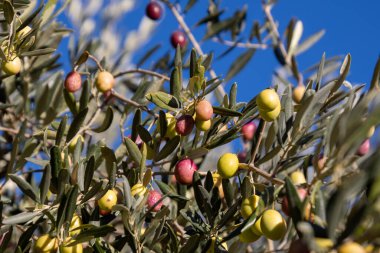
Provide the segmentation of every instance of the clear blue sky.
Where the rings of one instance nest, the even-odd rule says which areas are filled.
[[[304,25],[304,39],[321,29],[327,30],[325,36],[310,50],[298,57],[299,67],[301,71],[320,60],[324,51],[327,57],[338,55],[343,56],[350,52],[352,56],[352,65],[350,74],[348,78],[352,83],[370,83],[374,65],[380,52],[380,23],[378,19],[380,7],[380,0],[369,0],[365,2],[353,0],[293,0],[289,1],[279,0],[273,11],[273,16],[280,22],[279,32],[283,32],[290,19],[294,17],[301,19]],[[258,91],[271,84],[273,70],[279,66],[271,49],[263,51],[258,51],[243,71],[227,84],[229,86],[234,80],[239,84],[238,97],[239,101],[246,101],[253,97]],[[248,20],[246,29],[250,29],[253,20],[257,19],[261,22],[263,17],[259,0],[248,1],[244,0],[224,0],[221,5],[227,9],[223,17],[231,16],[236,9],[248,3]],[[170,11],[166,9],[166,14],[152,38],[152,43],[160,41],[163,45],[160,55],[171,49],[169,38],[172,31],[179,28]],[[120,29],[126,32],[137,27],[141,17],[144,13],[146,4],[150,1],[138,1],[136,9],[126,17],[126,21]],[[190,27],[206,14],[206,1],[199,1],[185,17]],[[214,63],[214,67],[218,75],[225,75],[234,57],[243,52],[243,49],[235,49],[231,54]],[[214,51],[216,56],[228,48],[211,41],[207,41],[201,45],[205,52]],[[193,30],[195,35],[199,40],[204,34],[204,26]],[[65,51],[66,42],[59,49]],[[183,7],[187,1],[181,1]],[[144,53],[142,50],[138,56]]]

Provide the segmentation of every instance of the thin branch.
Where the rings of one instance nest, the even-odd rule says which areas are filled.
[[[177,20],[177,21],[186,34],[189,39],[193,45],[195,49],[199,55],[203,56],[205,55],[197,40],[195,38],[190,29],[184,20],[184,19],[177,9],[172,3],[167,0],[160,0],[163,2],[168,6],[173,14]],[[218,102],[222,102],[224,97],[226,93],[224,89],[221,85],[218,85],[216,91],[216,95]],[[215,71],[211,68],[210,67],[209,71],[211,78],[217,78]]]
[[[273,177],[268,173],[265,171],[258,168],[251,164],[239,163],[239,169],[244,169],[252,171],[263,177],[269,181],[275,184],[282,185],[284,184],[284,181],[280,179]]]
[[[19,132],[19,131],[14,129],[3,127],[0,126],[0,131],[8,132],[9,133],[14,134],[18,134]]]
[[[214,36],[213,41],[218,42],[227,46],[231,46],[243,48],[260,49],[267,49],[268,47],[268,45],[264,44],[255,44],[248,42],[237,42],[226,40],[224,40],[220,38],[215,37]]]
[[[129,70],[122,72],[119,73],[113,76],[116,78],[125,75],[136,73],[144,74],[157,77],[165,80],[166,81],[170,81],[170,78],[167,76],[153,71],[142,69],[131,69],[133,70]]]
[[[130,105],[143,110],[147,112],[156,118],[158,118],[158,115],[157,115],[146,106],[139,103],[130,99],[126,98],[120,94],[118,93],[114,90],[113,89],[111,95],[119,100],[124,102]]]
[[[266,121],[262,120],[263,122],[263,126],[259,134],[258,140],[256,145],[252,151],[251,158],[251,163],[254,167],[255,158],[258,152],[262,139],[264,130],[265,130],[266,125]]]
[[[87,56],[92,59],[97,65],[100,71],[104,71],[104,70],[99,61],[96,57],[90,54]]]

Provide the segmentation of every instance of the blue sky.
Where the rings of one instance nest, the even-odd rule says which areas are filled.
[[[351,70],[348,79],[353,83],[369,83],[375,63],[380,52],[380,23],[377,19],[380,8],[380,0],[368,0],[365,5],[361,1],[347,0],[307,0],[293,0],[289,1],[279,0],[273,11],[274,18],[280,22],[279,31],[283,32],[291,18],[295,17],[303,21],[304,29],[304,34],[301,40],[322,29],[326,30],[324,37],[311,49],[297,58],[299,66],[301,71],[318,62],[325,51],[328,58],[337,55],[343,56],[351,52],[352,60]],[[245,69],[228,83],[228,88],[235,80],[238,84],[238,100],[243,101],[249,100],[262,89],[271,85],[273,71],[279,66],[271,49],[258,51]],[[169,43],[169,39],[171,32],[177,29],[178,25],[170,11],[166,9],[165,15],[151,39],[151,45],[147,45],[145,49],[158,42],[162,43],[161,51],[156,55],[161,55],[170,50],[174,53]],[[239,8],[248,2],[248,18],[245,35],[249,33],[253,20],[264,21],[259,0],[237,0],[231,1],[225,0],[221,2],[226,11],[223,17],[229,17]],[[145,6],[150,1],[144,0],[137,3],[136,9],[125,17],[126,22],[119,27],[122,32],[126,32],[137,27],[145,11]],[[245,49],[235,49],[232,53],[218,61],[214,61],[213,66],[218,75],[226,75],[229,67],[237,55],[241,54]],[[198,20],[206,15],[206,1],[198,1],[198,2],[184,18],[191,28]],[[228,48],[212,41],[206,41],[200,45],[206,53],[212,51],[218,56]],[[192,30],[198,39],[203,37],[205,30],[204,26]],[[66,50],[67,41],[60,46],[60,50]],[[137,54],[137,58],[144,54],[143,50]],[[187,1],[180,1],[183,7]],[[62,52],[65,57],[67,52]]]

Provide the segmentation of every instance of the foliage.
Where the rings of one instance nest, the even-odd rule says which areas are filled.
[[[74,25],[87,24],[101,7],[93,1],[83,13],[77,14],[75,9],[81,1],[59,3],[51,0],[38,5],[27,0],[3,0],[0,5],[3,13],[0,56],[3,64],[18,56],[22,61],[22,70],[15,75],[1,73],[0,96],[0,211],[0,252],[28,252],[43,233],[58,239],[60,249],[82,243],[86,252],[213,252],[253,252],[285,251],[300,237],[310,251],[325,252],[335,249],[347,241],[354,241],[362,245],[375,248],[379,246],[379,209],[380,157],[378,149],[365,150],[364,143],[369,146],[370,131],[379,124],[380,104],[379,90],[380,62],[376,65],[370,87],[350,84],[347,80],[352,56],[326,58],[303,72],[298,69],[297,56],[307,50],[323,36],[323,30],[302,41],[303,23],[299,20],[290,20],[283,39],[271,13],[275,1],[263,2],[264,22],[254,21],[250,29],[244,29],[247,19],[246,6],[226,18],[216,1],[209,1],[206,14],[195,26],[207,26],[203,39],[226,45],[226,51],[218,58],[220,62],[237,47],[245,49],[231,65],[224,81],[212,68],[213,54],[204,54],[182,17],[196,4],[206,4],[191,0],[181,5],[162,0],[165,11],[172,13],[189,40],[187,47],[177,47],[173,56],[169,53],[156,57],[149,69],[143,69],[147,61],[160,51],[160,45],[153,45],[135,64],[131,63],[132,55],[138,49],[131,36],[124,38],[126,47],[122,47],[121,38],[105,42],[105,36],[112,34],[121,16],[130,9],[117,1],[110,3],[104,14],[99,38],[95,38],[87,25],[80,30],[71,31],[56,20],[66,8]],[[282,69],[276,71],[273,86],[281,101],[281,113],[273,122],[262,119],[255,97],[246,103],[237,101],[238,86],[234,83],[228,93],[223,89],[226,82],[232,80],[254,56],[256,50],[272,49]],[[267,209],[280,209],[285,197],[289,207],[289,218],[282,212],[287,224],[286,234],[277,241],[270,241],[265,235],[253,242],[243,242],[242,235],[251,229]],[[223,178],[216,173],[217,159],[241,137],[242,126],[250,122],[259,124],[253,138],[243,141],[244,152],[239,155],[238,173],[230,178]],[[214,102],[210,129],[204,131],[194,128],[189,135],[180,136],[176,122],[182,115],[195,116],[195,107],[203,98]],[[70,35],[69,52],[72,69],[82,76],[81,90],[73,94],[64,88],[63,68],[60,63],[61,56],[55,52],[64,37]],[[184,158],[192,159],[190,171],[194,172],[191,185],[180,184],[174,176],[177,162]],[[102,93],[96,88],[97,77],[102,70],[108,70],[116,80],[115,88]],[[253,194],[261,197],[245,220],[240,213],[241,204]],[[141,29],[134,35],[143,38],[147,30],[154,29],[154,23],[143,18]],[[307,86],[299,104],[292,100],[294,86]],[[117,196],[117,203],[106,210],[102,206],[112,202],[109,197]],[[77,214],[83,223],[74,228],[71,222]],[[307,178],[298,185],[294,172]],[[304,199],[296,192],[302,187],[308,194]],[[118,7],[113,17],[108,13]]]

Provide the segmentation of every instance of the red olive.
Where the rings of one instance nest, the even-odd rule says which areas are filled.
[[[185,34],[181,31],[176,31],[172,33],[170,40],[173,47],[174,48],[178,47],[177,46],[178,44],[181,48],[185,47],[187,41],[186,38]]]
[[[64,84],[67,91],[73,93],[80,89],[82,84],[82,82],[81,77],[79,73],[75,71],[71,71],[66,77],[65,82]]]
[[[158,2],[154,1],[151,1],[146,7],[146,14],[149,18],[153,20],[157,20],[161,18],[163,10],[161,6]]]

